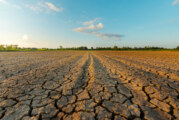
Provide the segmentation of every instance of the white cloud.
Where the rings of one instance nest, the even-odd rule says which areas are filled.
[[[2,3],[6,5],[17,9],[21,9],[22,8],[18,5],[10,3],[5,0],[0,0],[0,3]]]
[[[6,4],[6,1],[4,0],[0,0],[0,3]]]
[[[93,24],[99,20],[100,19],[102,18],[96,18],[93,20],[87,21],[82,24],[85,25],[89,25]]]
[[[58,8],[53,4],[49,2],[46,2],[46,4],[49,8],[49,9],[53,10],[57,12],[62,12],[63,10],[63,8]]]
[[[177,5],[179,2],[179,0],[174,0],[172,3],[172,5]]]
[[[41,8],[37,6],[32,6],[28,4],[25,5],[25,6],[30,9],[36,12],[41,11],[42,11],[42,8]]]
[[[88,31],[93,31],[103,29],[104,25],[102,23],[98,23],[96,26],[92,24],[87,27],[80,27],[73,29],[73,31],[78,32],[84,32],[90,30]]]
[[[96,25],[93,24],[99,20],[97,19],[93,19],[95,20],[88,21],[83,23],[84,26],[82,27],[80,27],[73,29],[73,31],[78,32],[84,33],[86,34],[93,35],[97,37],[101,37],[106,40],[111,39],[119,40],[122,35],[118,34],[110,33],[101,33],[98,31],[104,28],[104,25],[101,23],[99,23]]]
[[[29,38],[27,34],[24,34],[22,37],[23,42],[24,41],[27,41]]]
[[[49,2],[45,2],[45,3],[41,1],[39,2],[35,5],[31,5],[27,4],[25,6],[30,9],[36,12],[39,12],[46,11],[44,12],[49,13],[51,9],[52,10],[58,12],[62,12],[63,10],[63,8],[58,8],[53,4]]]
[[[103,29],[104,27],[105,26],[101,23],[100,23],[95,27],[98,29]]]

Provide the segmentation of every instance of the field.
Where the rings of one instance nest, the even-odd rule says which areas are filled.
[[[81,119],[87,119],[91,120],[95,119],[102,120],[106,119],[125,120],[140,120],[144,119],[151,120],[162,120],[179,119],[179,52],[159,51],[151,52],[153,51],[70,51],[58,51],[54,52],[51,51],[47,52],[0,52],[0,119],[5,120],[34,120],[39,119],[47,120],[51,119],[54,120],[63,119],[68,120],[72,119],[76,120]]]

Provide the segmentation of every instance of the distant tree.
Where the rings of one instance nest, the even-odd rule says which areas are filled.
[[[5,48],[5,50],[9,51],[7,50],[12,50],[12,45],[6,45]]]
[[[177,46],[176,49],[179,50],[179,46]]]
[[[91,51],[92,50],[95,48],[91,47]]]
[[[125,46],[120,49],[124,50],[131,50],[132,48]]]
[[[81,47],[74,48],[77,50],[87,50],[89,49],[85,46],[81,46]]]
[[[46,48],[40,48],[37,50],[42,51],[46,51],[50,49]]]
[[[4,45],[0,45],[0,50],[3,51],[4,49]]]
[[[118,47],[116,46],[113,47],[114,50],[118,50]]]
[[[112,50],[114,48],[108,47],[96,47],[96,50]]]
[[[11,45],[11,50],[18,50],[18,45]]]
[[[63,49],[63,46],[60,46],[60,49]]]

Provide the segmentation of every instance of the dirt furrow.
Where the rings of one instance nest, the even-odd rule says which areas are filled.
[[[0,98],[2,101],[0,107],[4,112],[5,113],[1,116],[3,120],[4,119],[19,119],[24,117],[25,116],[32,117],[35,113],[34,114],[35,111],[40,112],[36,110],[42,110],[44,111],[45,106],[48,106],[47,109],[51,109],[57,111],[54,106],[55,102],[55,100],[50,98],[52,97],[51,96],[55,98],[62,94],[60,94],[61,87],[60,89],[60,87],[63,83],[67,81],[63,76],[65,72],[68,73],[70,68],[71,67],[78,61],[83,58],[77,56],[75,57],[70,58],[67,60],[61,61],[53,65],[44,67],[35,71],[31,71],[31,72],[25,75],[19,76],[10,80],[5,80],[0,86],[3,93],[2,93]],[[56,89],[58,94],[55,96],[53,95]],[[23,114],[22,109],[26,109],[25,110]],[[39,75],[37,76],[35,78],[35,75]],[[16,81],[15,83],[13,82]]]
[[[114,59],[121,62],[122,63],[132,67],[134,67],[138,69],[140,69],[144,71],[158,75],[161,75],[159,76],[167,78],[170,79],[168,78],[175,80],[179,80],[179,75],[177,75],[178,70],[177,72],[177,70],[173,70],[169,68],[159,67],[153,65],[145,64],[147,63],[138,62],[134,60],[129,60],[128,58],[124,58],[115,56],[112,56],[113,59]],[[111,56],[107,55],[107,56],[105,55],[103,56],[110,57],[111,57]]]
[[[22,59],[19,60],[19,57],[14,58],[14,60],[12,60],[17,62],[14,62],[9,65],[8,63],[4,62],[1,64],[5,66],[1,66],[0,69],[0,81],[2,81],[11,77],[19,75],[30,71],[34,69],[40,68],[40,67],[52,64],[59,61],[60,59],[69,58],[67,57],[72,57],[72,55],[68,53],[67,54],[66,56],[65,54],[62,58],[62,55],[57,55],[54,57],[52,53],[52,57],[51,57],[47,59],[46,59],[45,55],[44,57],[32,56],[29,58],[23,57],[25,58],[24,60]],[[0,59],[2,59],[1,57]]]
[[[150,60],[146,59],[153,55],[157,56],[160,53],[147,53],[145,56],[143,53],[131,52],[132,54],[125,52],[102,52],[92,51],[90,52],[74,52],[70,53],[64,52],[50,52],[54,55],[47,55],[47,53],[34,53],[36,57],[39,55],[38,60],[33,63],[34,58],[27,58],[33,53],[29,53],[25,59],[21,58],[21,62],[30,62],[25,66],[21,66],[17,59],[13,62],[13,53],[9,59],[8,57],[8,62],[5,62],[1,69],[7,68],[11,66],[19,68],[20,72],[15,69],[14,71],[8,71],[2,75],[9,73],[16,73],[13,75],[8,77],[0,82],[0,119],[5,120],[56,120],[61,119],[70,120],[72,119],[77,120],[81,119],[98,120],[105,120],[109,119],[114,120],[161,120],[172,120],[179,119],[179,90],[178,88],[179,84],[177,80],[169,77],[164,76],[149,70],[150,68],[158,71],[158,67],[163,70],[172,64],[171,61],[166,67],[162,65],[156,65],[152,63],[149,65],[145,64]],[[165,56],[161,56],[161,58],[156,59],[156,64]],[[171,56],[166,52],[167,56],[173,57],[173,52]],[[2,63],[5,60],[1,58],[0,59]],[[147,60],[144,62],[139,60],[145,59]],[[135,56],[137,56],[136,59],[132,60]],[[130,59],[126,58],[131,55]],[[5,63],[9,63],[6,67]],[[12,63],[17,63],[16,66]],[[46,56],[46,60],[41,60],[45,58]],[[22,55],[19,52],[18,55]],[[155,58],[149,58],[152,60]],[[179,58],[175,58],[176,61]],[[25,67],[29,67],[26,70]],[[162,53],[161,55],[166,55]],[[176,68],[172,66],[171,68]]]
[[[156,111],[157,109],[158,113],[168,118],[169,119],[173,119],[176,117],[173,113],[171,108],[174,107],[169,104],[165,100],[169,101],[169,99],[177,102],[178,92],[174,89],[175,90],[166,87],[168,86],[161,86],[159,82],[153,84],[150,81],[152,77],[153,76],[146,76],[142,77],[142,75],[134,73],[136,72],[134,71],[140,71],[138,70],[132,69],[131,71],[127,65],[121,64],[117,64],[116,61],[114,61],[108,58],[106,58],[106,62],[104,57],[100,56],[102,58],[99,58],[100,60],[104,62],[104,64],[108,70],[109,71],[113,73],[116,77],[120,76],[119,81],[129,88],[133,96],[132,99],[131,97],[133,103],[139,105],[140,108],[142,108],[144,115],[145,113],[144,117],[146,118],[148,117],[148,113],[144,112],[150,110],[152,114],[153,113],[155,113],[152,110]],[[176,111],[178,109],[176,105],[175,108]],[[149,78],[144,81],[145,79],[143,78]],[[157,79],[155,80],[159,80],[161,79]],[[153,115],[151,114],[149,113],[149,115]],[[168,91],[165,90],[168,89]],[[120,70],[122,69],[123,71]],[[175,92],[175,96],[174,94]]]

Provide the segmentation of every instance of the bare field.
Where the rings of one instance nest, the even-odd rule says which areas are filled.
[[[53,120],[63,119],[67,120],[75,119],[73,120],[86,119],[92,120],[95,119],[102,120],[106,119],[123,120],[141,120],[145,119],[150,120],[175,120],[179,119],[179,52],[167,52],[137,51],[123,51],[119,52],[111,51],[82,51],[60,52],[0,52],[0,119],[5,120]]]

